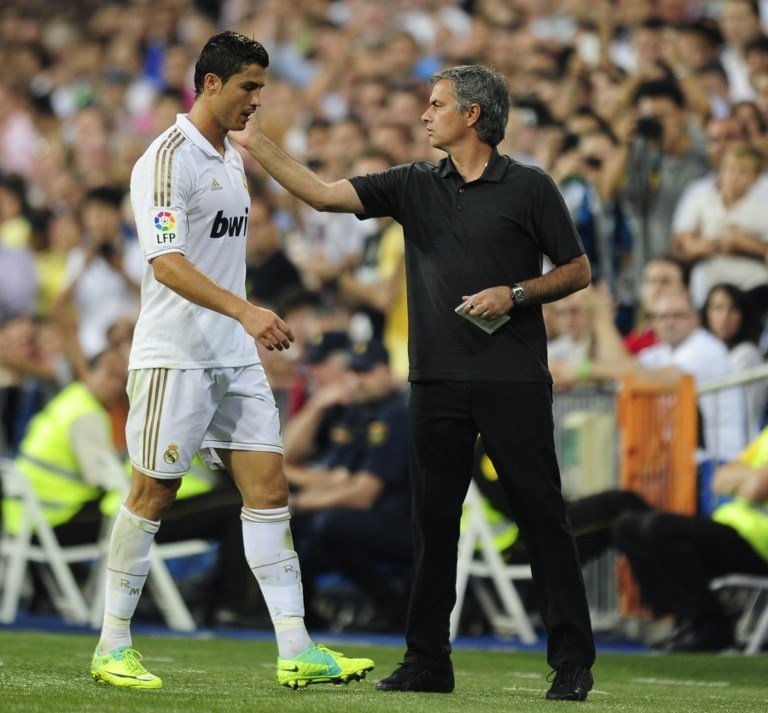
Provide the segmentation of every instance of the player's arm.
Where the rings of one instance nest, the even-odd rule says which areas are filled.
[[[153,258],[151,262],[156,280],[190,302],[230,317],[240,322],[246,331],[260,344],[269,350],[280,350],[289,348],[294,336],[287,324],[274,312],[254,305],[223,288],[201,271],[178,252],[168,252]]]
[[[241,132],[231,132],[230,136],[253,156],[271,176],[292,194],[319,211],[356,213],[363,214],[365,210],[352,184],[345,179],[329,183],[323,181],[314,173],[302,165],[265,136],[257,119],[256,114],[252,114],[245,129]]]

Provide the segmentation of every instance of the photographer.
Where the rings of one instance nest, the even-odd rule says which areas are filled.
[[[60,309],[71,304],[76,310],[80,345],[86,357],[91,358],[107,346],[106,335],[109,327],[121,317],[135,318],[138,313],[140,284],[144,261],[137,240],[125,240],[121,213],[123,194],[119,189],[105,186],[92,189],[84,196],[81,208],[81,224],[84,231],[84,238],[81,244],[69,253],[67,263],[67,287],[58,298],[56,307]]]
[[[640,272],[647,261],[669,252],[672,217],[683,190],[689,183],[707,172],[708,164],[704,151],[696,145],[689,130],[685,96],[674,79],[655,79],[641,84],[633,96],[633,112],[625,114],[617,131],[621,142],[620,147],[611,157],[603,178],[601,194],[604,199],[617,196],[630,225],[633,240],[631,283],[639,284]]]

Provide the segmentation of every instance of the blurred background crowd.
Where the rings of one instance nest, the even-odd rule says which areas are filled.
[[[134,0],[4,0],[0,13],[0,225],[0,452],[14,456],[31,417],[66,385],[87,375],[90,360],[109,346],[128,351],[137,311],[143,263],[127,192],[131,168],[150,142],[193,104],[193,62],[209,36],[227,27],[262,41],[271,58],[259,116],[266,134],[328,180],[382,170],[395,164],[442,159],[428,144],[420,120],[429,96],[429,74],[448,65],[482,62],[506,75],[513,104],[501,152],[548,171],[560,188],[591,262],[596,287],[545,308],[556,387],[602,378],[599,364],[616,358],[615,345],[627,359],[660,342],[673,347],[699,327],[708,330],[729,355],[722,375],[764,364],[768,300],[768,183],[764,169],[768,146],[768,2],[751,0]],[[407,389],[407,326],[402,228],[394,222],[318,213],[293,199],[244,154],[252,198],[248,222],[248,298],[276,310],[291,326],[297,341],[288,352],[261,354],[286,427],[286,460],[298,491],[307,484],[298,470],[333,445],[317,426],[315,447],[296,418],[308,406],[326,409]],[[363,376],[387,360],[378,356],[350,369],[359,342],[385,345],[389,373],[368,389]],[[670,290],[689,290],[690,302],[664,311],[658,300]],[[111,407],[116,449],[123,448],[124,403]],[[764,420],[765,388],[747,399],[757,425]],[[734,457],[754,431],[740,436],[725,457]],[[341,477],[326,457],[328,484]],[[356,503],[369,507],[380,495],[377,490]]]

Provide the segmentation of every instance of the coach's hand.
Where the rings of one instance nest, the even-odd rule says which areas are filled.
[[[514,305],[511,298],[509,286],[497,286],[483,290],[472,295],[463,295],[461,300],[467,302],[463,312],[483,319],[492,320],[502,316],[510,311]]]

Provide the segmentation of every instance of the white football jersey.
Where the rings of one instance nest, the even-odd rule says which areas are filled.
[[[244,366],[260,361],[253,339],[236,320],[188,301],[156,280],[150,260],[167,252],[179,252],[222,287],[245,299],[245,264],[247,227],[250,199],[241,156],[226,139],[224,158],[184,115],[178,115],[176,123],[156,139],[137,162],[131,176],[131,198],[140,242],[147,260],[142,282],[141,309],[133,340],[129,369],[162,367],[183,369]]]

